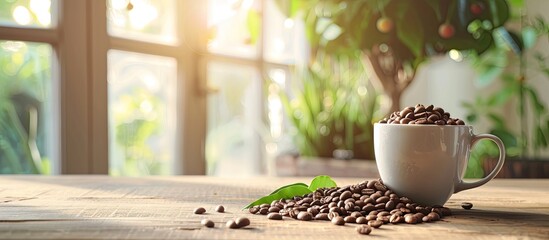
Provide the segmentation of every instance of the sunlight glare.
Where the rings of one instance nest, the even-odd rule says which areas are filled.
[[[16,22],[20,25],[27,25],[31,22],[32,18],[30,13],[26,7],[22,6],[18,6],[16,7],[15,7],[12,13],[12,16],[15,21]]]

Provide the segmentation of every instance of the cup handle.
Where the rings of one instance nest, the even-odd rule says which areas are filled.
[[[497,136],[490,134],[481,134],[477,135],[473,135],[471,143],[473,147],[479,140],[484,139],[488,139],[494,142],[498,146],[499,150],[499,158],[497,164],[490,174],[483,178],[477,181],[473,182],[464,182],[460,176],[459,182],[455,185],[454,192],[455,193],[465,190],[478,187],[486,183],[494,178],[503,166],[505,159],[506,154],[504,145],[502,141]]]

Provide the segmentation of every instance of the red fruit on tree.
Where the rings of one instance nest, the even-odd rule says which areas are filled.
[[[387,33],[393,30],[394,26],[394,25],[393,21],[390,18],[384,17],[380,18],[379,18],[376,23],[376,26],[379,31],[383,33]]]
[[[448,39],[454,36],[455,32],[455,27],[448,23],[444,23],[439,26],[438,32],[441,37],[445,39]]]
[[[470,9],[471,13],[478,16],[478,15],[482,14],[483,9],[481,5],[477,3],[474,3],[470,5]]]

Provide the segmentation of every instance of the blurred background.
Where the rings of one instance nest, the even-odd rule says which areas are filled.
[[[196,1],[156,0],[77,0],[0,0],[0,174],[109,174],[115,176],[198,174],[235,177],[257,175],[288,176],[310,176],[319,174],[356,177],[377,177],[372,136],[372,124],[396,110],[418,103],[439,106],[474,127],[476,133],[493,133],[505,142],[508,160],[499,177],[549,177],[549,64],[546,60],[549,56],[549,0],[369,0],[218,0]],[[485,141],[476,144],[465,176],[477,178],[490,171],[498,154],[495,144]]]

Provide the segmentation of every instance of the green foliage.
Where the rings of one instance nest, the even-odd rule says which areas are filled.
[[[244,207],[244,210],[254,206],[264,204],[270,204],[273,200],[287,199],[292,198],[296,196],[301,196],[315,191],[320,188],[330,188],[337,187],[336,182],[330,177],[325,175],[321,175],[315,177],[311,182],[310,187],[303,183],[296,183],[283,186],[277,189],[270,194],[266,196],[260,198]]]
[[[509,3],[504,0],[454,0],[450,1],[426,0],[405,1],[401,0],[371,0],[367,1],[345,0],[276,0],[278,6],[289,16],[300,15],[304,19],[308,38],[313,50],[321,49],[329,54],[346,54],[358,50],[368,52],[382,44],[389,46],[401,63],[410,65],[416,68],[431,55],[443,53],[453,49],[472,52],[476,54],[482,54],[495,44],[493,33],[499,31],[509,32],[503,25],[510,18]],[[376,25],[379,18],[389,18],[394,24],[394,28],[387,33],[381,32]],[[439,35],[439,26],[445,23],[450,23],[455,29],[455,34],[449,38],[444,38]],[[478,5],[481,10],[480,14],[474,14],[470,9],[472,5]],[[506,38],[509,44],[516,44],[512,38]],[[511,5],[519,4],[520,1],[511,1]]]
[[[325,175],[321,175],[316,177],[311,181],[311,183],[308,188],[312,191],[315,191],[320,188],[328,188],[337,187],[337,185],[333,179],[329,176]]]
[[[365,159],[373,159],[373,138],[372,123],[376,117],[376,112],[379,107],[377,101],[378,96],[365,73],[361,58],[357,55],[351,56],[329,56],[319,55],[319,60],[304,69],[298,70],[295,84],[289,94],[284,91],[280,91],[280,97],[287,115],[295,129],[295,142],[301,154],[307,156],[332,157],[335,149],[353,150],[354,157]]]
[[[29,123],[23,120],[19,114],[24,115],[28,114],[28,105],[21,106],[14,100],[14,96],[24,96],[25,102],[20,104],[39,105],[43,105],[48,96],[46,90],[50,84],[51,74],[50,65],[52,52],[51,47],[47,44],[30,43],[15,41],[0,41],[0,173],[22,174],[23,173],[48,173],[49,168],[42,168],[44,160],[33,155],[29,142],[29,134],[25,128]],[[45,150],[41,148],[44,140],[44,129],[39,124],[38,129],[37,143],[39,150]],[[38,112],[39,119],[42,117],[43,112]]]
[[[476,63],[479,70],[481,86],[493,83],[496,75],[494,72],[502,73],[500,87],[491,94],[478,96],[474,103],[465,103],[464,107],[468,110],[468,119],[472,124],[486,118],[491,127],[490,132],[502,139],[506,149],[507,157],[539,157],[540,150],[548,148],[549,143],[549,111],[546,105],[540,100],[538,91],[528,80],[528,75],[537,75],[549,78],[549,72],[546,63],[546,57],[541,52],[537,52],[532,49],[539,38],[549,34],[549,27],[540,17],[528,22],[523,16],[521,34],[517,36],[521,55],[515,59],[506,57],[507,52],[513,50],[505,44],[498,45],[491,51],[500,56],[500,60],[495,59],[489,53],[478,59]],[[497,148],[494,144],[480,142],[472,153],[470,163],[480,165],[485,158],[495,158],[498,154]],[[519,123],[519,129],[514,129],[504,123],[514,119]],[[468,176],[478,176],[478,170],[472,167],[467,171]],[[525,64],[527,56],[533,56],[537,64]],[[516,114],[510,114],[504,110],[511,106],[516,106]],[[506,71],[506,67],[511,64],[519,65],[518,71],[513,69]]]

